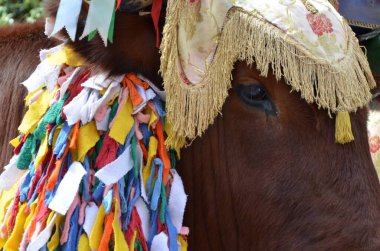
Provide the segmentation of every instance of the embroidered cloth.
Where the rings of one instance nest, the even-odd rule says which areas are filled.
[[[351,112],[367,104],[371,97],[370,90],[375,84],[366,59],[351,29],[328,0],[275,0],[259,1],[237,0],[200,0],[196,1],[182,0],[168,2],[167,18],[164,30],[164,38],[161,48],[162,53],[161,66],[168,98],[167,103],[168,118],[172,122],[174,134],[168,141],[170,145],[181,145],[185,142],[184,138],[191,139],[201,135],[219,113],[227,95],[227,91],[231,86],[231,73],[234,63],[239,60],[255,65],[265,77],[271,70],[278,80],[282,78],[309,103],[316,103],[330,113]]]

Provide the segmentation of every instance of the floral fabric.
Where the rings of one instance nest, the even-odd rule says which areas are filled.
[[[371,156],[376,170],[379,176],[380,170],[380,112],[375,110],[370,112],[368,122],[368,128],[369,144]]]
[[[277,27],[285,33],[296,42],[303,46],[311,55],[329,63],[337,62],[344,58],[347,50],[347,32],[348,26],[345,25],[343,19],[337,12],[333,6],[326,0],[309,0],[306,5],[302,0],[273,0],[259,1],[237,0],[189,0],[189,10],[186,18],[182,18],[178,28],[179,40],[179,50],[181,75],[183,82],[189,85],[195,85],[201,82],[209,66],[212,61],[218,46],[218,41],[223,28],[224,22],[227,22],[227,13],[232,8],[241,8],[245,11],[254,12],[268,22]],[[306,6],[312,6],[316,13]]]

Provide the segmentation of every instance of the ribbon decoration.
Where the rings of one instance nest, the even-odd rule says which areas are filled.
[[[15,157],[0,178],[0,219],[4,230],[0,239],[0,249],[34,251],[41,250],[105,250],[109,246],[109,250],[159,250],[182,251],[187,247],[186,234],[183,230],[183,215],[187,197],[184,191],[182,182],[175,169],[176,163],[174,150],[168,150],[165,145],[165,140],[170,133],[163,102],[156,95],[148,83],[132,73],[116,76],[105,77],[107,73],[95,74],[85,64],[75,69],[63,60],[55,60],[60,63],[61,70],[52,93],[46,87],[30,92],[26,100],[30,111],[39,99],[47,95],[50,106],[37,116],[39,121],[26,123],[26,129],[37,123],[36,128],[32,131],[27,130],[14,140]],[[72,112],[75,107],[81,107],[80,111],[85,110],[85,122],[81,114]],[[104,120],[101,133],[97,128],[97,123]],[[50,71],[44,73],[56,76]],[[65,47],[61,46],[61,51],[66,51]]]
[[[82,0],[61,0],[60,3],[57,14],[55,23],[54,28],[50,36],[52,36],[64,28],[66,28],[68,34],[71,40],[74,41],[76,36],[78,19],[80,14],[82,4]]]
[[[156,47],[159,48],[160,44],[160,34],[159,23],[160,15],[163,3],[163,0],[155,0],[154,2],[153,0],[152,10],[151,14],[153,21],[156,33]]]
[[[89,41],[93,39],[98,31],[106,47],[109,40],[112,44],[113,43],[115,19],[117,9],[126,10],[130,12],[139,10],[151,4],[152,4],[152,10],[151,14],[156,32],[156,46],[159,47],[160,41],[160,32],[158,22],[159,24],[160,15],[163,4],[163,0],[146,0],[142,1],[138,0],[131,0],[127,1],[119,0],[93,0],[89,2],[90,7],[88,13],[85,26],[83,33],[80,37],[80,39],[87,37]],[[77,28],[83,0],[60,0],[59,6],[54,24],[52,24],[51,18],[46,18],[45,29],[45,34],[50,37],[55,35],[65,27],[71,41],[75,41],[77,33]]]
[[[82,36],[81,35],[80,40],[89,35],[93,32],[97,30],[106,47],[107,45],[108,37],[111,27],[112,19],[114,14],[115,6],[115,0],[93,0],[90,2],[90,6],[87,18],[85,27]]]

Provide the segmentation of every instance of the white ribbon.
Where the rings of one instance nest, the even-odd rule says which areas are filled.
[[[81,121],[83,125],[88,123],[94,118],[92,117],[96,114],[91,115],[91,109],[98,100],[99,100],[98,93],[97,91],[91,91],[91,92],[86,103],[81,107],[80,111],[80,115]]]
[[[109,127],[108,126],[109,119],[111,111],[111,108],[108,108],[102,120],[101,121],[97,121],[96,119],[96,126],[98,131],[108,131]]]
[[[26,80],[20,84],[24,85],[27,89],[29,93],[34,92],[43,85],[46,84],[50,92],[54,88],[57,83],[58,79],[62,66],[63,65],[57,66],[51,65],[47,57],[49,54],[53,54],[58,52],[64,48],[64,43],[53,48],[45,50],[40,50],[40,56],[41,62],[27,80]]]
[[[73,162],[59,185],[56,193],[53,199],[49,205],[49,208],[58,213],[62,215],[65,215],[74,200],[79,188],[82,178],[86,173],[86,171],[80,162]]]
[[[166,100],[166,95],[165,91],[160,90],[159,88],[148,79],[142,75],[141,74],[137,74],[138,78],[139,78],[145,82],[149,84],[149,85],[160,98],[162,100],[165,102]]]
[[[115,160],[107,165],[96,172],[95,176],[101,180],[106,186],[113,184],[117,182],[129,172],[133,167],[133,160],[131,150],[131,145],[129,145],[119,157]]]
[[[19,179],[25,174],[26,170],[21,170],[17,168],[16,163],[18,159],[18,155],[14,155],[7,166],[4,168],[5,170],[0,176],[0,195],[3,189],[7,191],[10,190]]]
[[[77,28],[78,19],[80,14],[82,2],[82,0],[61,0],[60,3],[57,14],[55,23],[54,28],[51,34],[51,36],[55,34],[64,28],[66,28],[67,32],[69,36],[72,41],[75,41],[75,39]]]
[[[85,27],[82,35],[80,39],[82,39],[87,36],[93,31],[98,30],[99,34],[103,41],[106,47],[107,45],[108,35],[112,18],[114,11],[115,4],[115,0],[91,0],[90,6],[87,18]]]
[[[173,170],[171,170],[171,172],[173,176],[173,181],[170,194],[168,205],[168,207],[173,224],[176,228],[178,233],[180,233],[182,227],[185,209],[187,201],[187,196],[185,192],[182,180],[177,171]]]
[[[121,92],[120,82],[112,82],[103,96],[91,105],[89,108],[90,115],[89,115],[91,120],[96,114],[96,113],[101,106],[105,104],[113,98],[117,93]]]
[[[104,89],[104,88],[108,88],[113,82],[121,83],[124,77],[124,75],[120,75],[114,76],[109,77],[109,73],[99,73],[89,78],[89,79],[80,85],[83,87],[85,87],[100,91]]]
[[[39,88],[45,84],[48,88],[50,92],[51,91],[57,83],[60,71],[62,67],[62,66],[51,66],[47,58],[38,65],[36,69],[28,79],[21,83],[27,88],[27,89],[29,93],[36,91]]]
[[[145,239],[147,239],[149,238],[150,228],[150,219],[149,210],[142,198],[139,198],[136,203],[135,206],[136,208],[141,221],[141,224],[143,232]]]
[[[55,225],[55,220],[57,216],[55,213],[50,222],[42,232],[34,239],[32,241],[28,246],[27,249],[27,251],[37,251],[44,247],[49,240],[51,236],[53,228]]]
[[[71,126],[78,122],[81,118],[81,108],[85,106],[85,105],[88,101],[91,90],[86,88],[85,87],[70,103],[63,107],[63,111],[66,116],[68,125]]]
[[[163,232],[159,233],[161,234],[156,235],[153,239],[151,247],[151,251],[169,251],[168,243],[169,239],[167,235]]]
[[[143,153],[141,147],[138,145],[137,144],[136,150],[138,159],[140,180],[142,181],[144,180],[143,175]],[[149,201],[146,190],[144,183],[145,182],[140,182],[141,196],[143,200],[147,203],[149,203]]]
[[[143,101],[139,106],[135,107],[134,108],[133,116],[134,115],[136,114],[146,107],[147,102],[155,98],[156,96],[156,95],[153,90],[149,89],[145,90],[142,86],[138,85],[135,85],[136,88],[139,94],[143,100]]]
[[[90,202],[86,208],[85,211],[85,220],[83,226],[84,231],[86,232],[88,236],[90,236],[93,229],[93,228],[99,209],[95,203],[94,202]]]

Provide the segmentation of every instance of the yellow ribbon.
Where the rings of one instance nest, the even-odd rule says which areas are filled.
[[[143,170],[143,178],[144,184],[146,187],[146,183],[149,177],[151,170],[151,165],[152,161],[155,157],[157,152],[158,142],[158,140],[153,136],[151,136],[149,142],[149,146],[147,163]]]
[[[115,201],[115,214],[112,225],[114,233],[115,244],[114,249],[116,251],[129,251],[128,245],[125,239],[124,234],[120,226],[118,214],[119,216],[120,214],[119,204],[118,201]],[[130,249],[133,250],[135,249]]]
[[[55,94],[55,91],[51,92],[51,93],[47,90],[45,90],[38,98],[35,102],[30,105],[29,109],[25,115],[18,129],[21,133],[25,134],[28,133],[32,133],[40,120],[41,120],[44,115],[49,107],[51,101]]]
[[[24,203],[24,204],[20,206],[16,219],[14,228],[10,236],[4,246],[4,249],[8,251],[13,251],[11,250],[17,251],[21,243],[24,231],[24,226],[26,219],[28,215],[25,212],[26,206],[27,208],[27,203]]]
[[[56,250],[59,245],[60,241],[60,226],[62,223],[64,219],[64,216],[59,214],[57,214],[55,221],[55,231],[47,245],[49,251],[53,251]]]
[[[122,106],[116,116],[112,126],[110,130],[109,136],[114,139],[119,143],[123,145],[124,145],[126,137],[132,128],[134,123],[134,121],[132,117],[133,109],[132,104],[130,99],[128,99]]]
[[[84,59],[82,58],[77,54],[75,52],[73,49],[66,46],[64,49],[52,54],[48,54],[48,60],[51,65],[59,65],[66,64],[70,66],[76,67],[80,66],[84,64]]]
[[[91,233],[90,236],[89,242],[91,250],[98,250],[102,238],[103,232],[104,227],[103,226],[105,215],[105,210],[103,204],[102,204],[99,209],[98,213],[96,217],[94,225]]]
[[[95,145],[99,140],[100,138],[94,121],[91,121],[85,125],[80,128],[79,131],[77,143],[78,155],[77,157],[79,162],[83,162],[85,156],[90,149],[95,146]]]
[[[91,251],[91,250],[88,237],[87,236],[84,232],[80,237],[78,245],[78,250],[83,251]]]

